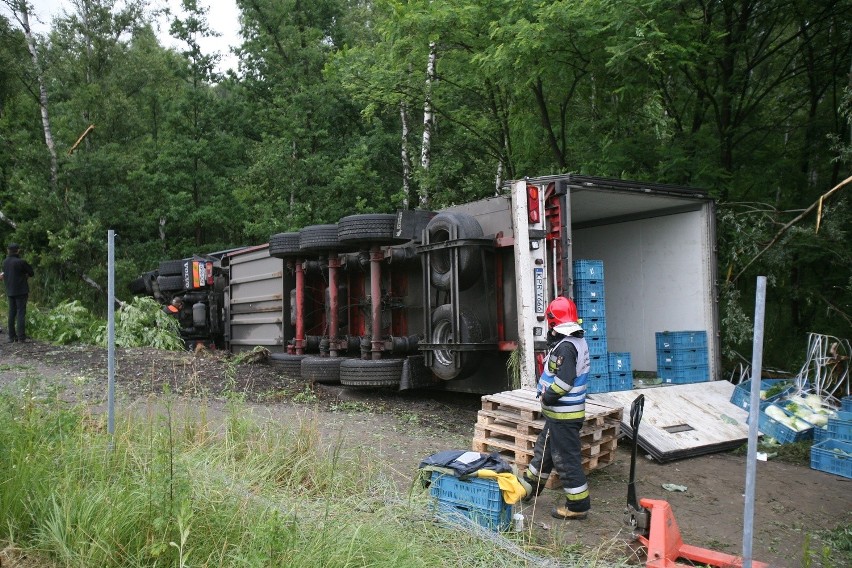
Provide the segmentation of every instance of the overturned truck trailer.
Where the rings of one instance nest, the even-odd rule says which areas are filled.
[[[655,332],[699,329],[707,332],[708,380],[719,378],[714,201],[704,192],[684,187],[562,174],[507,183],[501,195],[432,212],[420,211],[346,216],[334,224],[308,226],[299,231],[272,235],[268,244],[237,250],[221,256],[221,270],[228,276],[224,296],[224,345],[235,352],[266,346],[283,373],[309,381],[369,387],[431,388],[488,394],[536,382],[536,355],[545,351],[545,306],[557,295],[573,296],[573,262],[586,259],[601,261],[607,273],[600,292],[605,299],[607,351],[631,353],[633,370],[657,371]],[[507,370],[508,357],[517,350],[517,373]]]

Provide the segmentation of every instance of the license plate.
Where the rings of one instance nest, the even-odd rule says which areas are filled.
[[[544,278],[544,268],[534,268],[535,301],[535,309],[536,313],[543,313],[545,310],[545,301]]]

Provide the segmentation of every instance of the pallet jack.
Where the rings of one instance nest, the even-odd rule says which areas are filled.
[[[637,501],[635,485],[635,471],[638,442],[638,432],[644,406],[644,395],[640,394],[632,403],[630,415],[630,424],[632,431],[632,445],[627,500],[623,521],[632,529],[634,538],[640,542],[647,550],[646,568],[688,568],[696,564],[678,563],[679,559],[700,563],[707,566],[726,568],[743,567],[743,559],[736,556],[690,545],[684,544],[672,508],[667,501],[642,498]],[[751,565],[755,568],[768,568],[768,564],[753,561]]]

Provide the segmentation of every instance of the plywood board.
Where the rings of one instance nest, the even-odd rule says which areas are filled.
[[[610,406],[619,406],[623,407],[622,430],[631,438],[630,413],[632,403],[640,393],[645,395],[644,411],[640,422],[638,443],[641,448],[657,460],[662,462],[735,448],[746,442],[748,437],[747,412],[729,401],[735,386],[726,380],[682,385],[674,385],[589,395],[588,401]]]

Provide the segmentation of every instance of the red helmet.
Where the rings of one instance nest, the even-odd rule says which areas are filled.
[[[560,296],[554,299],[547,307],[546,312],[546,316],[549,326],[553,328],[561,324],[574,323],[578,322],[577,308],[574,302],[568,298]]]

